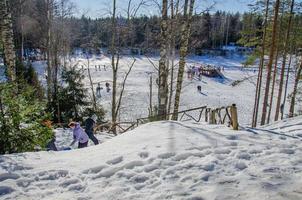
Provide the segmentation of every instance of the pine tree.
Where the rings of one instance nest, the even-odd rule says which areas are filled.
[[[16,153],[28,151],[33,151],[36,146],[45,147],[49,140],[54,137],[52,130],[48,127],[44,126],[43,123],[50,116],[45,112],[46,104],[38,100],[35,95],[35,90],[25,84],[22,85],[22,88],[19,84],[18,87],[14,84],[2,83],[0,86],[0,154],[11,153]]]
[[[88,105],[87,99],[86,90],[83,83],[84,76],[81,72],[81,71],[76,69],[76,67],[73,67],[69,69],[63,69],[62,73],[62,77],[63,85],[59,90],[59,96],[58,94],[61,115],[62,119],[64,122],[68,122],[69,119],[77,120],[81,120],[81,110],[83,107]]]

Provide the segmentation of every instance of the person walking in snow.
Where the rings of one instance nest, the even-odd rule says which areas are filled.
[[[187,70],[187,78],[190,79],[191,77],[191,71],[189,67]]]
[[[102,89],[100,85],[100,83],[98,83],[98,85],[96,89],[96,94],[99,99],[101,96],[101,89]]]
[[[71,144],[69,145],[72,146],[77,142],[78,142],[78,148],[84,148],[88,146],[88,136],[85,132],[81,127],[79,123],[77,122],[70,122],[68,126],[72,129],[73,133],[73,140]]]
[[[111,89],[110,90],[110,85],[107,81],[105,84],[107,93],[109,93]]]
[[[282,117],[284,113],[284,105],[283,102],[280,106],[280,111]]]
[[[198,92],[201,93],[201,86],[199,84],[197,87]]]
[[[97,118],[97,116],[95,115],[92,116],[86,119],[85,124],[85,131],[87,134],[90,140],[91,139],[95,145],[98,145],[99,143],[98,139],[94,136],[94,128],[96,124]]]

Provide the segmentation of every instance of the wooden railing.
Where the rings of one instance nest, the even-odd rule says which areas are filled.
[[[238,130],[238,125],[239,127],[238,121],[237,108],[235,104],[231,106],[223,107],[213,109],[206,106],[199,107],[185,110],[177,112],[179,121],[188,121],[201,122],[202,120],[211,124],[225,124],[232,127],[234,130]],[[137,122],[121,122],[114,124],[107,125],[105,129],[109,132],[111,132],[115,129],[117,129],[119,133],[123,133],[127,131],[131,130],[143,124],[154,121],[157,119],[163,118],[163,115],[156,115],[156,116],[140,118],[135,121]],[[164,114],[164,118],[170,121],[174,113],[169,113],[165,115]]]

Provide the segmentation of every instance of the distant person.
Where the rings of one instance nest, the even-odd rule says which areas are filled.
[[[105,84],[107,93],[109,93],[111,89],[110,90],[110,85],[107,81]]]
[[[199,84],[197,87],[198,92],[201,93],[201,86]]]
[[[194,77],[195,73],[195,66],[192,66],[191,71],[193,77],[192,78]]]
[[[97,72],[97,65],[95,65],[95,69]]]
[[[99,71],[101,71],[101,65],[98,65]]]
[[[280,109],[281,114],[283,117],[284,108],[284,104],[281,104]]]
[[[92,116],[86,119],[85,124],[85,131],[87,134],[90,140],[91,139],[95,145],[98,145],[99,143],[98,139],[94,136],[94,128],[96,124],[97,118],[97,116],[95,115]]]
[[[69,145],[72,146],[73,146],[75,142],[78,142],[78,148],[84,148],[88,146],[88,138],[89,140],[88,136],[84,130],[83,130],[78,122],[70,122],[68,126],[72,129],[73,133],[73,140],[71,144]]]
[[[106,65],[104,63],[103,68],[104,66],[104,71],[106,71]]]
[[[187,71],[187,78],[190,79],[191,79],[191,71],[190,67]]]
[[[199,69],[200,68],[196,67],[194,69],[194,75],[197,76],[199,75]]]
[[[101,89],[102,89],[100,85],[100,83],[98,83],[98,85],[96,89],[96,94],[99,99],[101,96]]]
[[[202,73],[200,72],[198,72],[198,78],[200,82],[202,79]]]

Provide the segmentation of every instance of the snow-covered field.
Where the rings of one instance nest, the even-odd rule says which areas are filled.
[[[222,125],[210,125],[186,122],[157,122],[144,125],[134,130],[108,140],[100,145],[78,150],[55,152],[42,152],[6,155],[0,157],[0,199],[12,200],[23,199],[60,199],[64,200],[77,199],[81,200],[96,199],[183,199],[206,200],[236,200],[297,200],[302,199],[302,151],[301,134],[302,130],[301,117],[256,129],[245,128],[237,132],[233,131]],[[294,138],[288,136],[298,136]]]
[[[193,65],[198,66],[201,64],[212,64],[216,66],[224,67],[223,75],[225,76],[225,79],[202,77],[201,82],[196,79],[192,80],[187,79],[187,75],[185,74],[181,101],[180,110],[203,106],[208,106],[214,108],[224,106],[228,106],[234,103],[238,106],[239,122],[243,126],[251,123],[257,75],[257,69],[252,67],[248,68],[242,68],[242,63],[246,58],[237,55],[230,57],[189,56],[187,66]],[[120,121],[134,121],[139,118],[148,116],[149,98],[149,80],[152,73],[153,79],[153,105],[157,105],[157,86],[155,81],[158,73],[155,68],[158,64],[159,57],[154,56],[149,58],[142,56],[133,57],[129,56],[123,56],[120,60],[120,64],[119,83],[121,83],[126,72],[135,57],[136,61],[135,64],[129,76],[126,86],[119,117]],[[107,111],[107,119],[110,120],[111,94],[105,91],[105,82],[111,83],[112,77],[111,62],[111,58],[103,55],[99,57],[95,56],[89,59],[89,64],[95,91],[98,83],[104,88],[101,93],[102,97],[97,100]],[[78,55],[69,61],[72,66],[77,63],[78,69],[84,68],[85,80],[85,85],[91,94],[87,68],[88,64],[87,59]],[[45,83],[44,75],[45,64],[35,63],[35,68],[41,76],[41,80]],[[242,81],[234,87],[230,84],[237,80]],[[202,88],[202,95],[196,91],[199,84]],[[176,81],[177,69],[175,69],[175,87]],[[286,104],[285,111],[287,113],[288,108]],[[106,70],[103,68],[105,64]],[[153,63],[151,65],[150,59]]]

